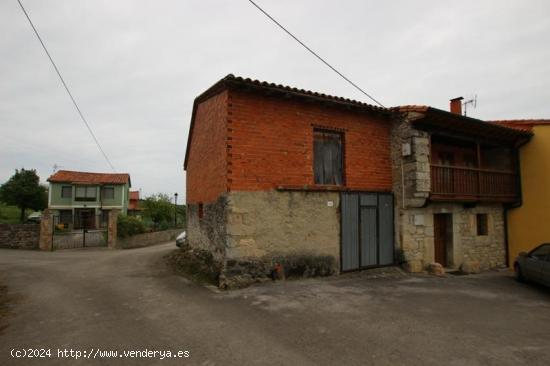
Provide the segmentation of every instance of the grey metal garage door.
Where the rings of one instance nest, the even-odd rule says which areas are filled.
[[[341,265],[342,271],[347,271],[370,267],[394,264],[393,201],[393,195],[383,193],[342,193],[341,202],[342,237],[341,242]]]

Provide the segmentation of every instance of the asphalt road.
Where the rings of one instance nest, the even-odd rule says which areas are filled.
[[[5,320],[7,327],[0,331],[0,365],[78,365],[82,364],[121,365],[351,365],[547,365],[550,361],[550,291],[537,286],[517,284],[508,273],[490,273],[479,275],[441,278],[407,275],[391,270],[368,272],[325,279],[270,283],[241,290],[217,293],[174,274],[163,262],[162,256],[175,248],[172,243],[148,248],[119,251],[96,249],[58,251],[53,253],[17,250],[0,250],[0,280],[7,284],[11,312]],[[130,358],[120,357],[122,351],[189,351],[188,358]],[[117,357],[75,358],[58,358],[58,349],[94,355],[97,349],[118,351]],[[9,353],[13,350],[51,349],[51,358],[12,358]]]

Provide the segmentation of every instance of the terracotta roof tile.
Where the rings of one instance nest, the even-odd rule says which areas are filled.
[[[404,105],[402,106],[398,106],[390,108],[391,110],[401,112],[426,112],[429,108],[429,106],[421,105]]]
[[[519,130],[526,131],[532,131],[533,126],[542,125],[550,125],[550,119],[520,119],[516,120],[502,120],[486,121],[488,122],[507,127]]]
[[[48,178],[48,182],[65,183],[76,183],[99,184],[125,184],[130,182],[130,175],[126,173],[103,173],[83,172],[63,170],[59,170]]]

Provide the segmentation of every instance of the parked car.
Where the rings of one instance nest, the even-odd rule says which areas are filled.
[[[186,232],[184,231],[176,237],[176,246],[181,247],[185,244],[186,240]]]
[[[27,220],[29,222],[31,222],[40,223],[41,219],[42,213],[37,211],[38,212],[34,212],[28,215]]]
[[[527,253],[525,252],[521,252],[514,263],[514,268],[518,281],[525,281],[527,280],[536,282],[550,287],[550,243],[544,243]]]

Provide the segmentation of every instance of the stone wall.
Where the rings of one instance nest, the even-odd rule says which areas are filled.
[[[431,189],[430,170],[430,138],[427,132],[418,130],[411,127],[410,123],[403,119],[398,119],[392,123],[391,138],[391,150],[393,191],[396,203],[399,202],[400,206],[413,207],[422,207],[425,205]],[[404,144],[410,146],[410,154],[404,156],[403,151]]]
[[[203,217],[199,219],[199,204],[187,204],[187,240],[190,247],[194,249],[206,251],[212,253],[215,262],[222,263],[225,258],[226,242],[226,228],[227,212],[226,214],[227,199],[225,195],[218,198],[215,203],[208,204],[204,204],[202,208]]]
[[[227,216],[227,235],[226,260],[220,282],[230,287],[251,281],[265,280],[279,263],[286,275],[309,276],[328,275],[338,272],[340,245],[340,193],[334,192],[270,191],[265,192],[232,192],[228,195]]]
[[[149,233],[140,234],[124,238],[118,238],[116,244],[116,249],[128,249],[144,247],[159,244],[165,243],[170,241],[174,241],[175,246],[175,239],[180,233],[184,231],[183,229],[170,229],[172,230],[167,230]]]
[[[0,224],[0,248],[23,249],[38,249],[39,243],[40,225],[34,224]]]
[[[465,262],[477,262],[482,270],[505,265],[505,247],[503,210],[501,204],[479,204],[471,208],[465,208],[462,204],[439,203],[432,203],[424,208],[415,208],[402,211],[400,217],[403,257],[408,263],[409,269],[416,272],[425,269],[428,264],[434,262],[434,233],[433,214],[447,213],[452,215],[452,227],[453,235],[452,246],[447,253],[450,268],[460,268]],[[478,213],[488,214],[488,235],[477,236],[476,217]]]

